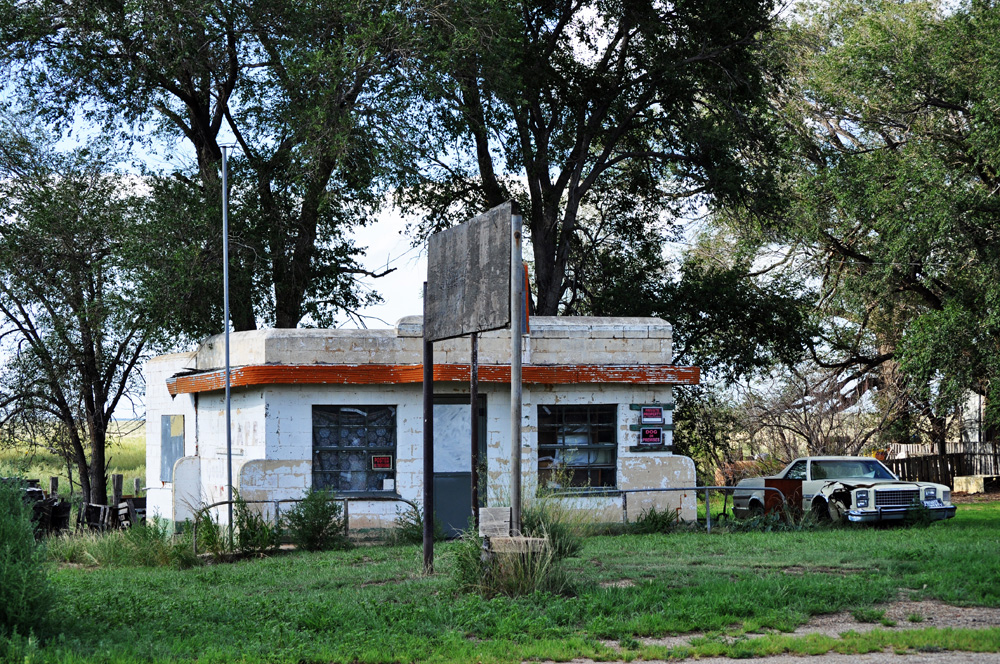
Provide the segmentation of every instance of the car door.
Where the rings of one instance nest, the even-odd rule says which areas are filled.
[[[808,462],[804,459],[800,459],[791,465],[785,473],[782,479],[787,480],[803,480],[803,492],[802,509],[807,510],[811,503],[811,494],[807,500],[806,496],[807,492],[806,487],[808,476]]]

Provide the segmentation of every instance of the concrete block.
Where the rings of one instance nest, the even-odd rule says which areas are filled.
[[[1000,490],[1000,477],[996,476],[978,475],[973,475],[969,476],[958,476],[954,477],[954,491],[972,494],[991,492]]]

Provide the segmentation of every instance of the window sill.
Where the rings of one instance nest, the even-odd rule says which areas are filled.
[[[665,445],[641,445],[637,446],[632,446],[628,447],[628,451],[634,453],[641,453],[662,452],[673,453],[673,447]]]
[[[611,487],[568,487],[561,489],[555,489],[550,493],[546,492],[540,493],[536,491],[536,498],[554,497],[559,498],[592,497],[597,496],[618,497],[622,494],[617,488]]]
[[[402,500],[402,496],[397,491],[345,491],[341,492],[335,492],[335,498],[340,499],[387,499]]]

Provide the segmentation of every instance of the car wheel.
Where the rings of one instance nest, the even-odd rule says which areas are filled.
[[[754,501],[749,507],[749,516],[752,518],[759,518],[764,516],[765,512],[763,505],[761,503]]]
[[[834,499],[835,500],[830,501],[828,510],[831,523],[842,524],[846,521],[847,508],[842,501]]]
[[[831,523],[831,514],[827,503],[825,500],[819,499],[813,503],[810,511],[818,522],[823,523]]]

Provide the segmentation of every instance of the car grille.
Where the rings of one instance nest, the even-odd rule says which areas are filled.
[[[909,506],[914,503],[919,501],[919,490],[884,490],[880,491],[875,491],[875,507],[890,507]]]

